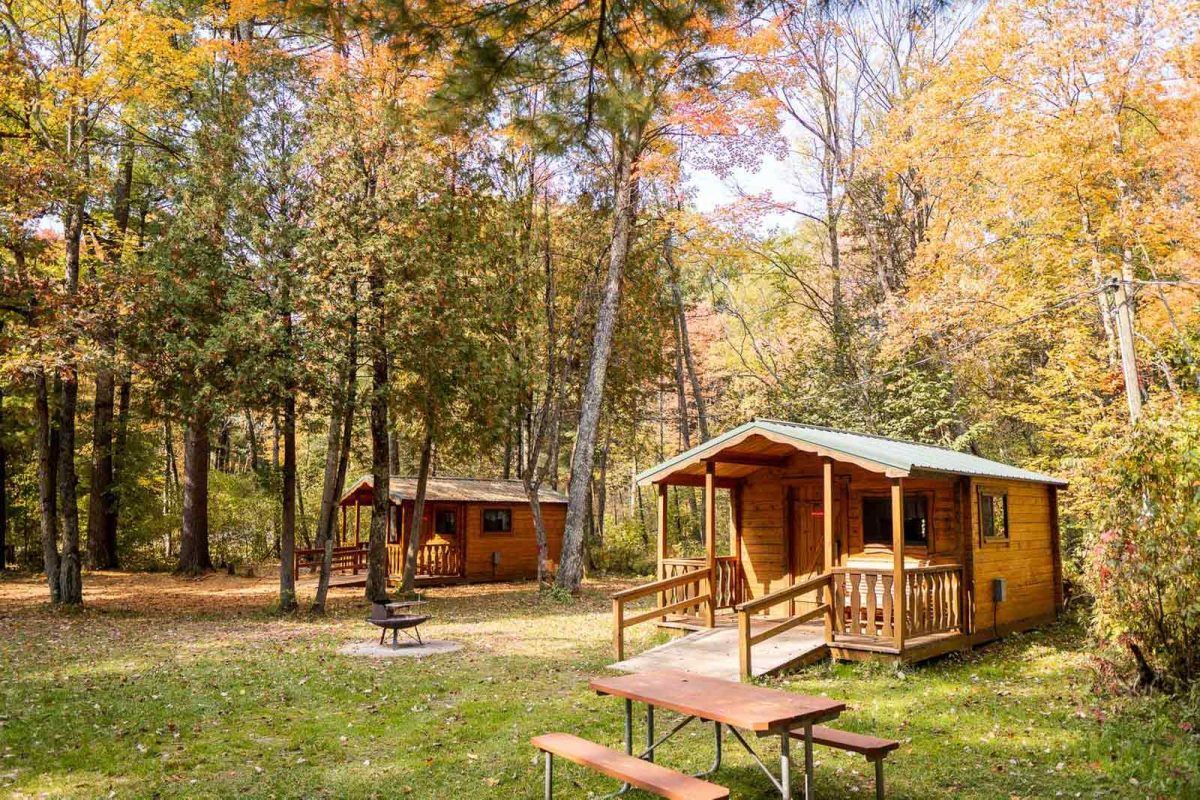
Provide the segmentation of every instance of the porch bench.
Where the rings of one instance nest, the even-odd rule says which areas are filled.
[[[668,800],[728,800],[729,789],[680,773],[646,760],[620,752],[570,734],[556,732],[533,737],[531,744],[545,755],[545,799],[552,800],[553,756],[558,756]]]
[[[812,739],[814,743],[850,752],[862,754],[868,762],[873,762],[875,767],[876,800],[883,800],[884,796],[883,761],[890,752],[898,748],[900,743],[897,741],[820,726],[812,726]],[[792,738],[803,740],[804,731],[792,731]]]

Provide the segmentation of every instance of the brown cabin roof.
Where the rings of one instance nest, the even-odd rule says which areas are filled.
[[[513,504],[529,502],[521,480],[454,477],[431,477],[427,479],[426,500],[433,502],[483,502]],[[415,499],[418,478],[393,476],[389,480],[389,492],[391,503],[396,504]],[[372,476],[366,475],[357,480],[340,499],[343,504],[364,488],[373,489]],[[544,488],[539,491],[539,501],[544,504],[567,503],[567,495]]]

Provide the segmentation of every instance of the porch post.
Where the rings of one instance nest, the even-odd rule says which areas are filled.
[[[707,606],[706,619],[708,628],[714,627],[715,623],[714,614],[716,599],[716,545],[715,541],[716,527],[715,481],[716,462],[706,461],[705,466],[704,520],[707,557],[709,602]]]
[[[830,577],[830,583],[825,587],[824,596],[829,609],[824,619],[825,642],[833,642],[833,629],[834,599],[835,595],[832,581],[838,578],[830,573],[834,566],[833,525],[834,512],[833,505],[833,460],[826,456],[823,460],[823,533],[824,537],[823,572]]]
[[[341,525],[339,535],[337,541],[337,545],[340,546],[345,544],[347,531],[347,516],[348,510],[346,505],[341,505]]]
[[[665,579],[666,575],[665,560],[668,552],[667,533],[668,486],[664,483],[656,483],[657,495],[657,576],[659,580]],[[659,591],[657,601],[660,608],[666,605],[666,592]],[[662,621],[667,620],[664,615]]]
[[[355,506],[356,510],[355,515],[355,545],[356,547],[360,546],[361,511],[361,500],[356,495],[355,502]]]
[[[741,561],[742,540],[741,535],[741,503],[742,499],[741,484],[733,486],[730,492],[730,553],[735,559],[734,567],[731,579],[732,583],[731,587],[732,601],[734,605],[741,603],[743,599],[743,575]]]
[[[891,501],[893,544],[893,604],[894,623],[893,627],[896,649],[902,651],[905,633],[905,618],[904,532],[903,479],[894,478],[891,487]]]

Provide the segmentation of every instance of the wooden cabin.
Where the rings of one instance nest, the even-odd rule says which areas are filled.
[[[623,628],[652,619],[686,627],[713,627],[726,614],[737,618],[742,676],[752,675],[754,646],[799,625],[822,626],[825,652],[838,659],[878,657],[913,662],[1052,621],[1064,606],[1056,494],[1067,485],[1062,480],[946,448],[781,421],[756,419],[639,474],[636,481],[658,487],[658,581],[614,598],[614,639],[619,662],[623,656]],[[705,536],[705,558],[674,558],[667,536],[670,486],[703,487],[705,530],[716,531],[716,495],[728,491],[730,516],[727,552],[717,552],[717,536]],[[654,609],[631,617],[624,604],[652,595],[657,598]]]
[[[427,483],[417,560],[417,581],[423,585],[526,579],[537,577],[538,548],[532,512],[521,480],[431,477]],[[374,491],[372,478],[368,474],[354,483],[340,500],[341,518],[334,562],[355,573],[365,567],[365,556]],[[399,580],[403,573],[403,560],[414,512],[417,478],[392,476],[389,487],[389,513],[386,526],[389,579]],[[560,557],[568,497],[558,492],[544,489],[539,492],[540,507],[547,533],[547,571],[554,572]]]

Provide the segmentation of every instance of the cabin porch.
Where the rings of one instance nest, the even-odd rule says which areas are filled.
[[[421,542],[417,549],[416,578],[418,585],[443,585],[462,581],[467,577],[463,529],[466,509],[459,503],[426,503],[422,521]],[[373,500],[371,490],[369,486],[355,488],[340,501],[340,524],[336,531],[331,567],[331,585],[344,586],[365,585],[370,518]],[[403,579],[405,553],[410,532],[414,504],[408,500],[399,502],[389,499],[385,530],[387,576],[390,583],[398,583]],[[299,579],[302,571],[314,572],[319,568],[324,550],[315,548],[295,550],[294,573]],[[350,518],[351,508],[353,512],[352,525]]]
[[[619,667],[625,659],[624,630],[643,621],[692,632],[736,627],[736,653],[713,654],[713,637],[688,636],[627,661],[652,658],[708,657],[722,663],[712,668],[727,672],[731,661],[744,678],[782,669],[817,653],[841,659],[920,660],[972,645],[969,567],[971,555],[969,479],[958,476],[888,474],[877,465],[804,449],[756,433],[688,461],[671,462],[641,479],[656,486],[658,495],[658,574],[656,582],[614,595],[614,650]],[[668,539],[669,490],[676,486],[699,486],[703,491],[705,555],[679,558]],[[718,555],[717,497],[722,490],[729,496],[728,551]],[[793,643],[791,657],[776,652],[794,630],[808,633]],[[820,648],[812,646],[815,631],[820,631]]]

